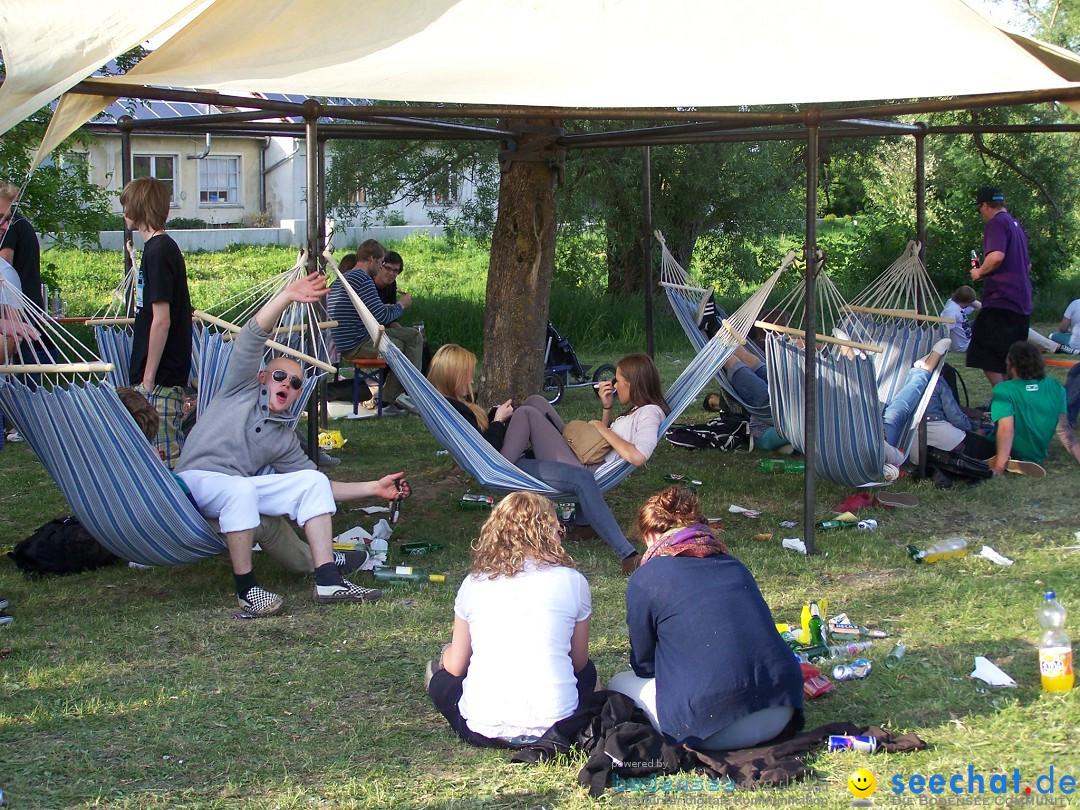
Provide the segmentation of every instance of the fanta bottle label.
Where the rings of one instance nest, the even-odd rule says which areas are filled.
[[[1039,649],[1039,662],[1042,685],[1045,690],[1051,692],[1064,692],[1070,690],[1074,683],[1074,675],[1072,661],[1072,651],[1070,647],[1048,647]]]

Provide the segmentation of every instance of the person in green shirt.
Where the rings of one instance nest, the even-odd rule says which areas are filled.
[[[1064,387],[1055,379],[1047,377],[1040,349],[1028,341],[1018,341],[1010,347],[1006,360],[1007,379],[992,388],[991,417],[995,424],[993,436],[997,452],[988,462],[995,475],[1008,471],[1036,474],[1042,469],[1034,466],[1046,460],[1051,439],[1056,434],[1064,447],[1080,464],[1080,445],[1066,417],[1066,395]]]

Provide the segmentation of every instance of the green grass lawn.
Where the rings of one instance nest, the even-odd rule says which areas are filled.
[[[0,595],[9,599],[16,622],[0,630],[0,786],[12,808],[580,808],[621,804],[610,791],[595,803],[576,782],[580,756],[539,767],[509,765],[507,752],[473,749],[457,741],[422,693],[423,666],[449,636],[454,595],[484,514],[456,507],[464,491],[482,491],[449,462],[417,417],[333,423],[348,439],[333,477],[361,480],[404,468],[414,489],[393,541],[437,540],[445,548],[420,560],[428,569],[448,574],[447,584],[391,586],[382,602],[361,606],[315,606],[310,581],[281,572],[271,560],[255,558],[261,581],[288,599],[284,616],[257,621],[237,620],[230,568],[221,558],[173,569],[133,570],[121,565],[62,579],[28,580],[7,560],[0,561]],[[802,604],[821,597],[859,623],[886,629],[910,647],[902,668],[889,672],[881,663],[892,641],[874,644],[874,670],[866,681],[837,683],[834,693],[807,705],[808,726],[843,719],[921,735],[929,748],[906,755],[818,754],[815,802],[798,786],[763,792],[798,806],[848,807],[847,777],[860,766],[877,776],[877,804],[889,806],[893,776],[969,773],[1021,772],[1022,790],[1045,773],[1080,775],[1074,743],[1080,733],[1078,691],[1060,698],[1042,693],[1036,671],[1037,611],[1044,589],[1054,589],[1069,609],[1074,632],[1080,612],[1080,519],[1075,508],[1080,472],[1059,446],[1053,447],[1042,482],[1014,476],[944,491],[904,477],[896,486],[919,496],[919,509],[862,512],[881,521],[879,530],[818,533],[818,555],[809,558],[780,548],[780,538],[801,534],[778,523],[802,518],[802,476],[760,474],[757,454],[687,451],[662,443],[647,466],[608,494],[614,514],[629,532],[637,506],[677,471],[701,480],[706,514],[725,516],[724,539],[754,574],[777,620],[797,622]],[[69,509],[24,443],[0,451],[0,551],[6,551],[40,524]],[[622,579],[616,558],[595,540],[570,547],[593,590],[592,653],[602,681],[627,666]],[[1016,561],[1004,568],[975,556],[917,567],[902,547],[962,535],[976,551],[985,543]],[[986,655],[1018,681],[1016,689],[991,689],[969,679],[975,655]],[[591,415],[597,403],[589,388],[569,391],[559,409],[572,418]],[[816,514],[823,519],[848,492],[819,481]],[[663,378],[670,383],[691,354],[683,349],[658,356]],[[333,519],[338,531],[372,519],[344,508]],[[966,376],[973,403],[985,398],[986,386],[970,371]],[[762,511],[758,521],[727,513],[732,503]],[[615,361],[578,345],[588,363]],[[692,408],[683,421],[704,421],[708,414]],[[738,622],[739,616],[703,616],[702,621]],[[771,541],[751,539],[771,531]]]

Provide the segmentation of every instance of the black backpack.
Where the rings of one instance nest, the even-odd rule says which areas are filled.
[[[703,424],[677,424],[670,426],[664,434],[667,441],[676,446],[697,449],[714,449],[723,451],[750,450],[753,446],[748,419],[741,414],[729,413],[718,413],[716,417]]]
[[[16,545],[13,551],[8,554],[20,570],[32,577],[49,574],[64,575],[84,572],[118,562],[120,558],[110,552],[85,530],[76,517],[70,516],[55,519],[38,528],[33,534]]]

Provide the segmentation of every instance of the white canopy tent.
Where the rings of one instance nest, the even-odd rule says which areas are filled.
[[[161,0],[151,9],[133,0],[6,0],[0,13],[0,41],[8,77],[0,91],[0,134],[108,61],[172,24],[174,29],[163,44],[117,82],[238,93],[250,92],[374,98],[387,100],[573,108],[702,108],[928,98],[1073,88],[1080,79],[1080,59],[1066,51],[1006,32],[959,0],[828,0],[773,0],[759,4],[736,0],[563,0],[368,0]],[[47,152],[111,101],[106,97],[82,96],[62,104],[41,153]]]

